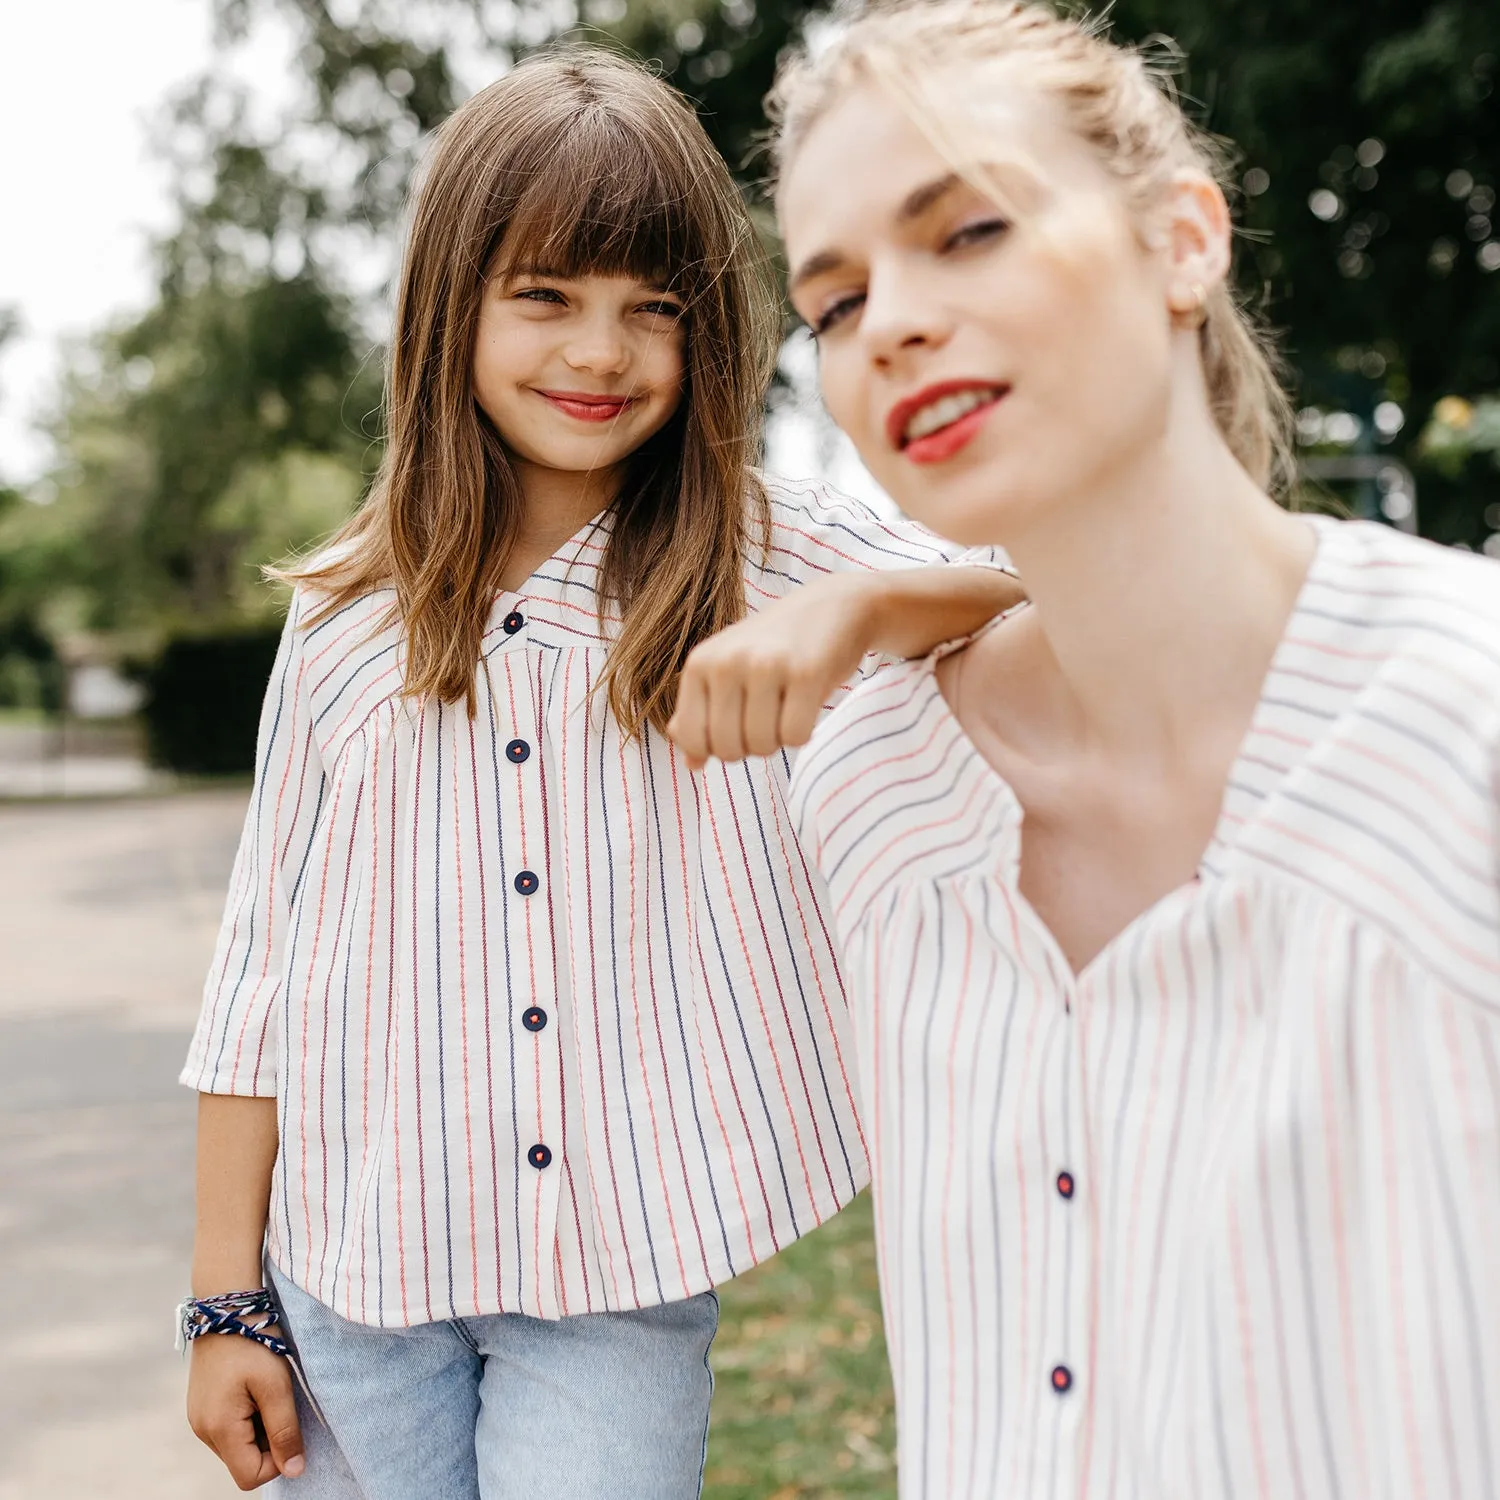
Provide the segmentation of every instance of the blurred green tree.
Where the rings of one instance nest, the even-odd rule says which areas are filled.
[[[1493,94],[1500,63],[1500,8],[1483,0],[1342,0],[1309,9],[1299,0],[1116,0],[1110,14],[1116,35],[1135,42],[1168,35],[1188,54],[1178,83],[1203,126],[1236,142],[1244,229],[1237,273],[1243,290],[1282,331],[1301,402],[1355,415],[1363,425],[1359,448],[1400,457],[1420,476],[1422,530],[1442,540],[1479,546],[1492,529],[1484,518],[1494,490],[1494,456],[1476,446],[1463,461],[1429,462],[1431,415],[1443,396],[1477,397],[1500,388],[1500,117]],[[376,229],[390,223],[399,202],[399,176],[388,171],[453,102],[459,53],[498,69],[516,54],[570,27],[640,52],[697,101],[710,134],[755,197],[764,97],[781,51],[830,7],[783,0],[589,0],[515,5],[494,0],[433,0],[420,10],[394,10],[380,0],[215,0],[229,33],[274,10],[299,29],[310,116],[356,146],[363,164],[361,214]]]
[[[0,520],[0,596],[19,597],[22,576],[47,579],[51,631],[61,624],[136,633],[252,619],[272,608],[253,566],[307,542],[336,523],[357,497],[377,455],[379,317],[405,185],[423,140],[469,86],[555,35],[574,30],[641,52],[699,103],[707,127],[756,202],[761,103],[781,50],[828,9],[790,0],[429,0],[419,7],[363,0],[208,0],[227,52],[269,19],[290,34],[297,64],[286,109],[274,120],[228,68],[216,68],[172,104],[160,136],[179,183],[177,230],[161,244],[158,303],[137,322],[102,336],[76,359],[54,429],[62,459],[51,506],[12,506]],[[1238,142],[1243,237],[1237,267],[1242,288],[1282,330],[1302,403],[1359,417],[1362,448],[1402,458],[1419,476],[1424,532],[1477,547],[1493,529],[1494,449],[1432,413],[1473,413],[1500,387],[1500,114],[1493,93],[1500,51],[1500,8],[1477,0],[1338,0],[1309,10],[1296,0],[1116,0],[1115,34],[1134,40],[1170,34],[1190,55],[1179,83],[1205,126]]]

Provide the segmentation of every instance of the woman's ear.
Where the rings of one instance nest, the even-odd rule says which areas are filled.
[[[1201,324],[1209,293],[1228,277],[1231,255],[1231,220],[1223,192],[1213,179],[1201,171],[1183,169],[1176,172],[1168,185],[1161,210],[1167,277],[1165,292],[1169,311]]]

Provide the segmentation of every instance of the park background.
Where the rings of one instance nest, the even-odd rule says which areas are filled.
[[[694,99],[775,250],[760,180],[761,99],[787,42],[828,25],[826,6],[746,0],[437,0],[53,0],[50,31],[12,11],[0,18],[0,58],[45,106],[0,114],[0,182],[10,183],[0,254],[0,428],[25,438],[0,443],[0,798],[0,1027],[0,1369],[0,1499],[142,1494],[187,1500],[231,1490],[178,1419],[181,1376],[166,1343],[170,1308],[186,1275],[192,1101],[172,1084],[231,856],[258,693],[284,600],[258,569],[325,536],[357,503],[379,459],[381,357],[406,182],[429,134],[459,101],[527,51],[569,32],[640,52]],[[1200,123],[1236,143],[1237,285],[1281,334],[1296,399],[1304,491],[1447,544],[1500,555],[1500,6],[1485,0],[1117,0],[1114,34],[1134,41],[1169,34],[1188,56],[1177,82]],[[863,1205],[726,1291],[706,1492],[714,1500],[893,1494],[891,1413],[866,1216]],[[79,299],[125,260],[145,269],[119,306],[57,340],[13,266],[21,249],[81,265],[61,206],[113,201],[89,166],[48,169],[65,131],[91,128],[90,70],[107,71],[123,17],[164,7],[202,38],[201,55],[119,143],[120,121],[99,119],[98,161],[134,151],[162,186],[137,233],[107,223],[88,241]],[[790,323],[771,415],[770,464],[786,473],[818,472],[883,503],[816,406],[812,349]]]

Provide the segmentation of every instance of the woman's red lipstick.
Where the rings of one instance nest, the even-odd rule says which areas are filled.
[[[896,403],[888,414],[886,428],[891,446],[911,461],[921,464],[940,462],[958,452],[976,436],[988,415],[1009,391],[1009,385],[971,380],[954,380],[933,384]],[[983,399],[942,426],[917,438],[907,439],[906,434],[909,424],[918,412],[943,400],[958,396],[977,396]]]
[[[578,420],[589,422],[605,422],[618,417],[633,401],[633,397],[600,395],[584,392],[537,389],[537,393],[545,398],[559,411]]]

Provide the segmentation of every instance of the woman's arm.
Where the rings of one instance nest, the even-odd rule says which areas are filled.
[[[276,1099],[199,1094],[196,1186],[197,1202],[191,1295],[199,1298],[262,1287],[262,1252],[277,1143]],[[302,1444],[287,1361],[247,1338],[213,1333],[195,1340],[191,1346],[187,1405],[189,1421],[196,1435],[217,1453],[241,1490],[253,1489],[282,1474],[294,1477],[303,1471]],[[260,1447],[257,1421],[270,1450]]]
[[[731,761],[805,744],[830,696],[855,673],[862,658],[872,652],[898,657],[920,656],[946,641],[967,635],[1026,597],[1018,580],[997,568],[942,565],[889,571],[838,573],[804,586],[698,646],[687,659],[669,732],[695,770],[712,756]]]

